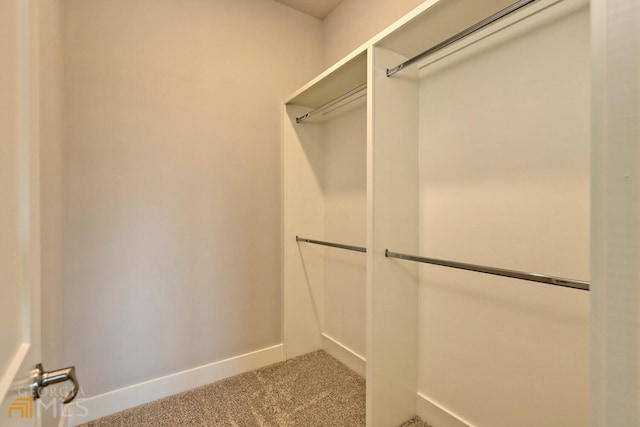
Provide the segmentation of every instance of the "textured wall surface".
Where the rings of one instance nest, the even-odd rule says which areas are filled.
[[[65,301],[65,358],[81,372],[85,392],[90,396],[280,343],[281,339],[281,219],[280,146],[281,100],[322,70],[322,22],[274,2],[256,0],[216,1],[134,0],[68,0],[66,4],[66,66],[68,137],[66,162]]]

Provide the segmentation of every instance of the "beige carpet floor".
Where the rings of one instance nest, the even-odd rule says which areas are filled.
[[[143,427],[181,426],[282,427],[288,426],[315,427],[343,426],[354,427],[365,425],[365,380],[322,350],[233,377],[202,387],[156,401],[87,423],[84,427],[138,426]],[[405,423],[402,427],[429,427],[425,423],[416,418]]]

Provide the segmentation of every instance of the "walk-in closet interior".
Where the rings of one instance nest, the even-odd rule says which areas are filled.
[[[0,68],[0,140],[3,177],[0,194],[0,426],[76,427],[90,425],[220,425],[416,427],[640,427],[640,148],[640,1],[629,0],[1,0],[0,5],[0,46],[6,66]],[[40,419],[10,418],[29,402]],[[12,385],[29,377],[32,401]],[[37,401],[41,384],[50,379],[52,395]],[[59,403],[72,385],[77,392],[72,403]]]
[[[417,413],[435,426],[471,425],[486,426],[542,425],[583,426],[588,424],[589,338],[590,72],[589,3],[582,0],[428,2],[292,95],[284,104],[284,342],[287,358],[322,348],[367,377],[367,422],[373,426],[397,425]]]

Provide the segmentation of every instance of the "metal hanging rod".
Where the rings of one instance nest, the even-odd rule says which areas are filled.
[[[540,274],[523,272],[498,268],[477,265],[457,262],[416,256],[393,252],[386,249],[385,256],[391,258],[395,258],[459,269],[478,272],[536,282],[552,285],[582,290],[589,290],[590,286],[589,282],[562,278]]]
[[[367,87],[367,83],[363,83],[355,88],[340,96],[334,99],[299,117],[296,117],[296,123],[300,123],[307,119],[332,107],[341,102],[346,100],[355,95],[361,93],[359,92],[365,91]]]
[[[408,60],[390,69],[385,70],[387,77],[390,77],[404,68],[430,55],[451,45],[456,42],[493,23],[530,4],[538,0],[520,0],[488,17],[447,39],[428,49]]]
[[[296,236],[296,242],[303,242],[321,245],[338,248],[349,250],[366,253],[366,248],[362,247],[355,246],[342,244],[323,241],[309,239],[303,238]]]

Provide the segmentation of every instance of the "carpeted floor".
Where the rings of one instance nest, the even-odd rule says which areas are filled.
[[[431,426],[423,421],[418,417],[417,416],[399,426],[401,427],[431,427]]]
[[[314,427],[343,426],[353,427],[365,425],[365,380],[322,350],[303,356],[233,377],[202,387],[156,401],[87,423],[84,427],[117,427],[204,426],[260,427],[295,426]],[[416,418],[403,424],[403,427],[429,427],[425,423]]]

